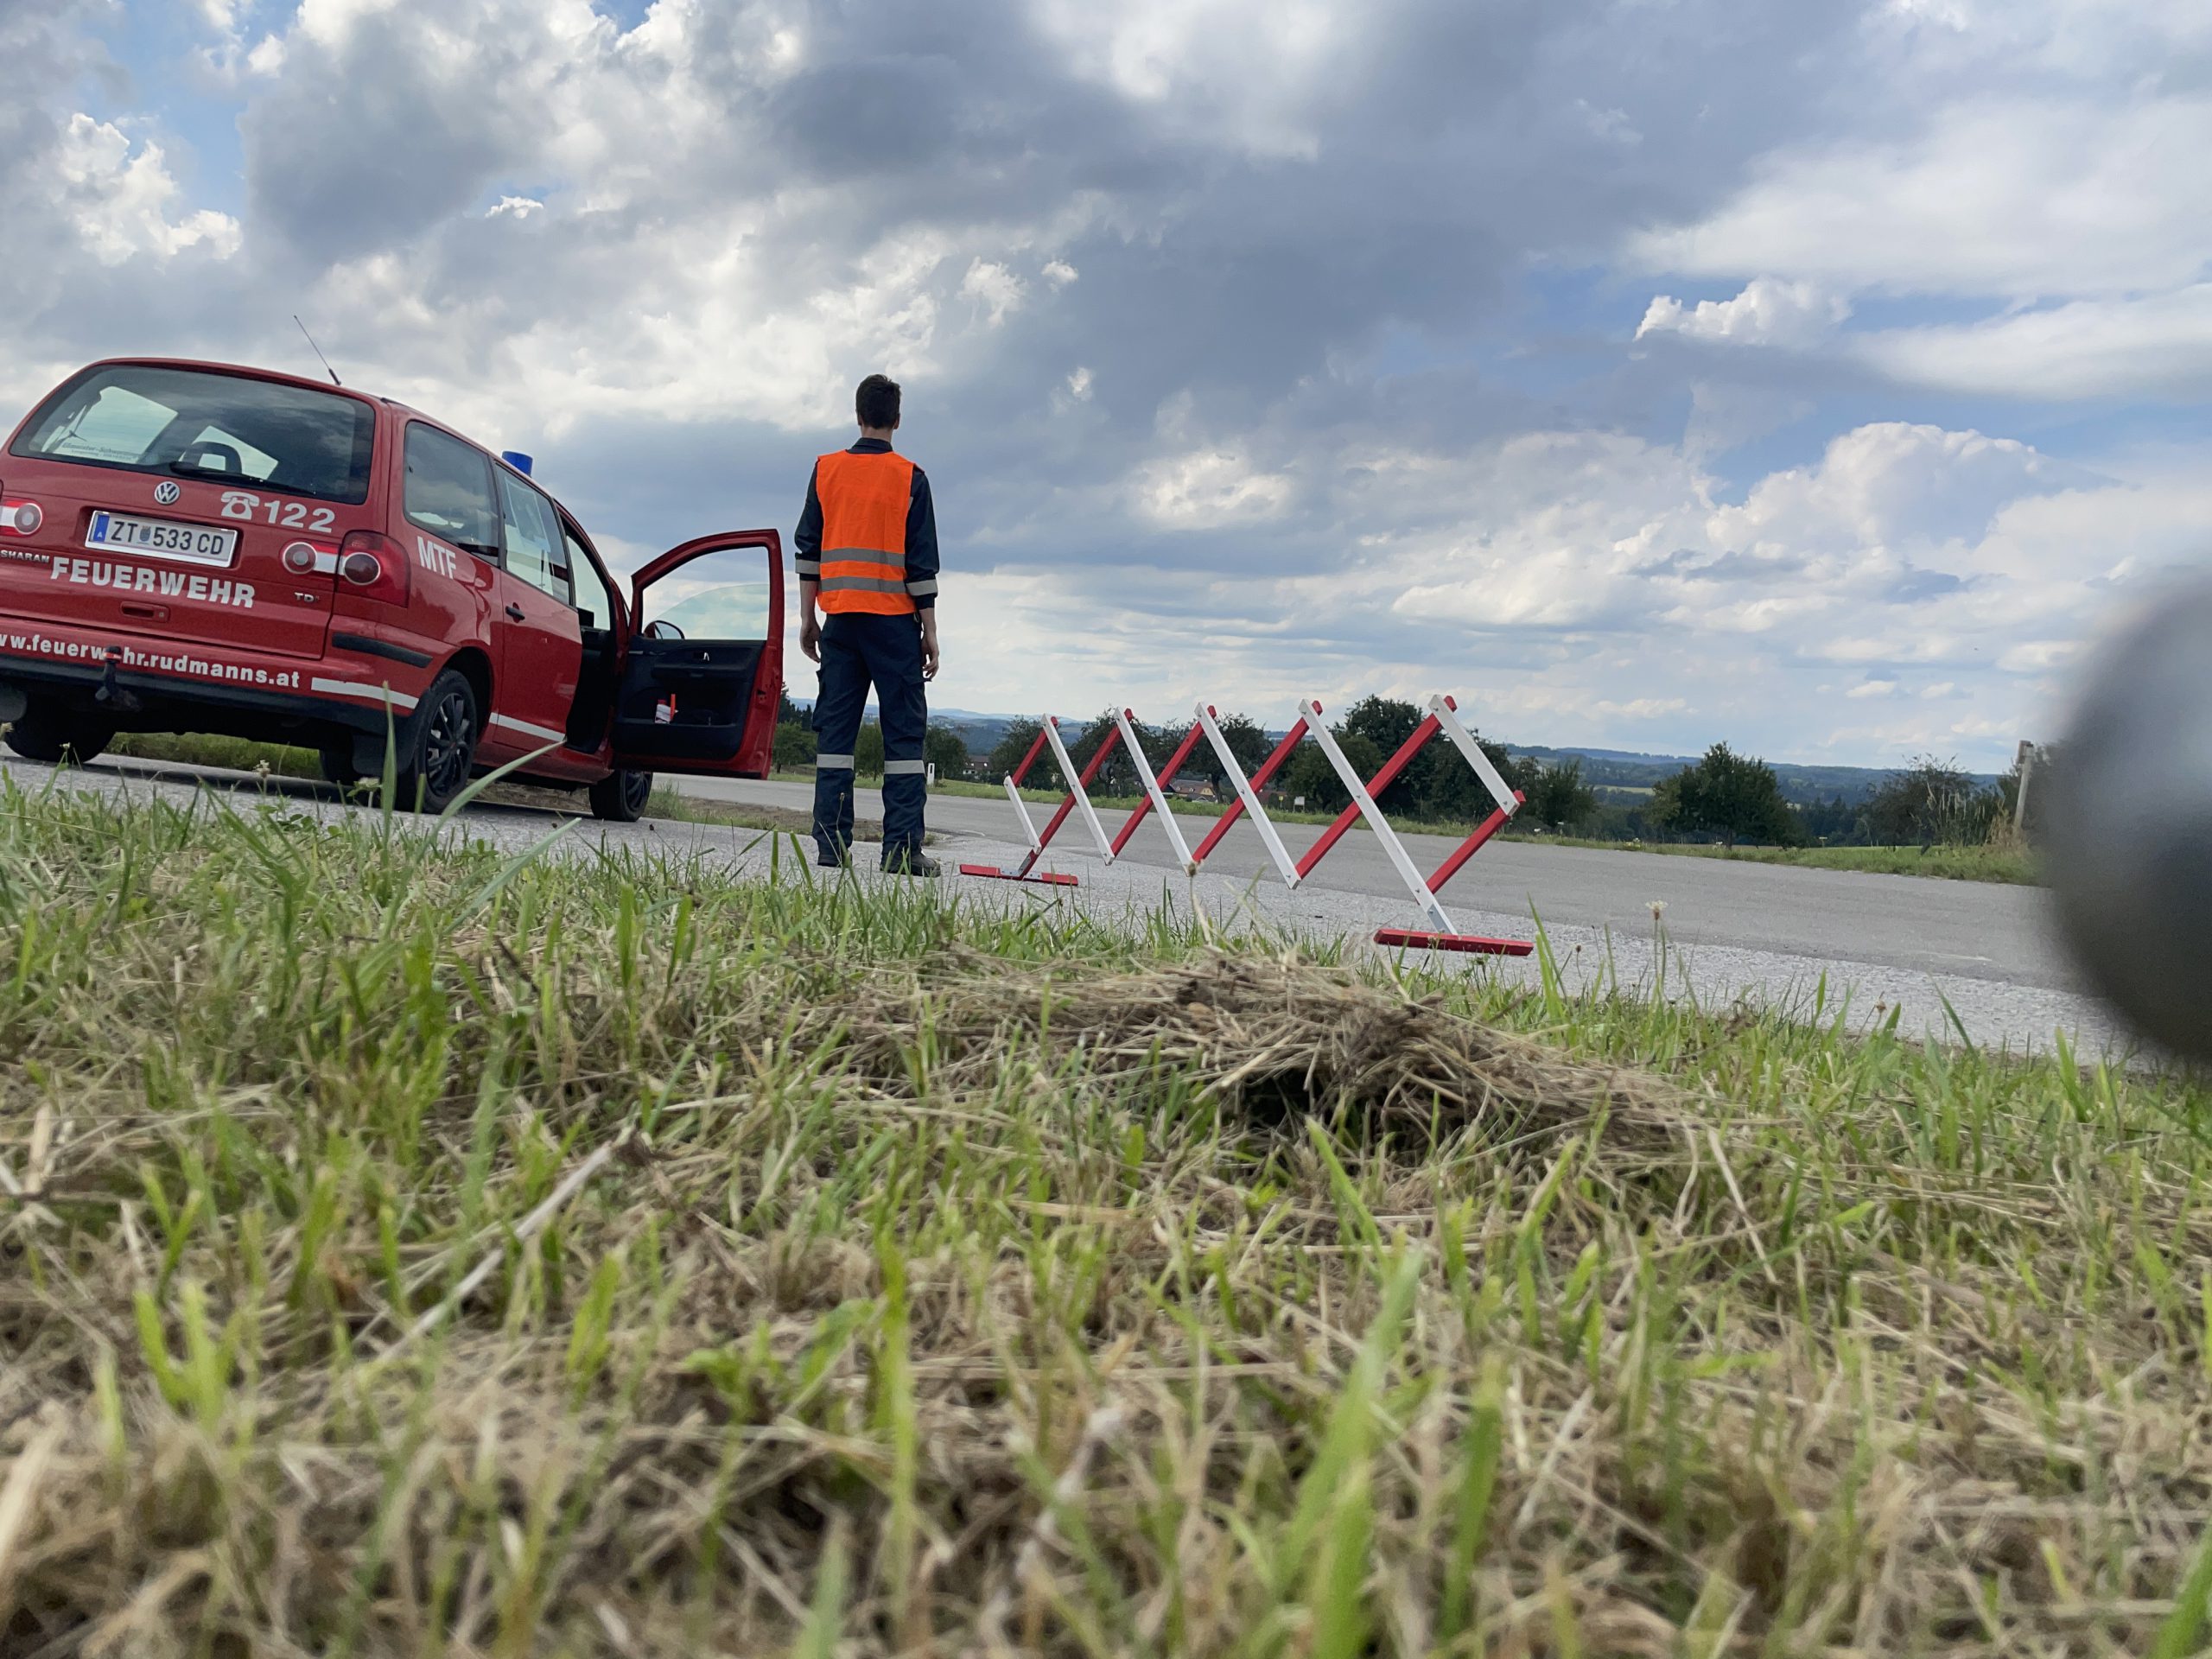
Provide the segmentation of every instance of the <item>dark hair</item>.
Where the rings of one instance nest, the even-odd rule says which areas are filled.
[[[880,429],[890,429],[897,424],[900,417],[901,386],[885,375],[879,373],[870,375],[861,382],[856,391],[855,404],[858,422],[862,427]]]

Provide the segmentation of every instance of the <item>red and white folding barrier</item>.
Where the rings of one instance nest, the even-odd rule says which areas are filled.
[[[1302,702],[1294,725],[1249,779],[1220,730],[1217,709],[1201,702],[1182,743],[1155,777],[1135,734],[1131,710],[1116,711],[1114,728],[1079,775],[1060,737],[1057,721],[1049,715],[1020,767],[1004,781],[1031,849],[1015,869],[963,864],[962,874],[1074,887],[1072,875],[1034,873],[1035,865],[1072,810],[1081,810],[1104,862],[1112,864],[1147,814],[1157,811],[1185,872],[1195,874],[1237,821],[1249,813],[1286,886],[1297,888],[1357,821],[1364,817],[1433,929],[1380,929],[1375,942],[1398,947],[1518,956],[1531,954],[1534,943],[1461,933],[1437,897],[1446,882],[1517,813],[1525,798],[1511,790],[1459,718],[1453,698],[1432,697],[1427,715],[1371,779],[1362,780],[1325,724],[1318,701]],[[1496,804],[1496,810],[1425,880],[1375,800],[1440,731],[1462,753]],[[1351,802],[1304,855],[1294,861],[1258,797],[1308,735],[1315,740],[1345,786]],[[1187,847],[1163,793],[1203,737],[1210,742],[1236,796],[1195,849]],[[1086,792],[1117,744],[1127,747],[1143,787],[1143,797],[1118,833],[1109,840]],[[1049,746],[1070,791],[1041,835],[1035,829],[1020,794],[1020,782]]]

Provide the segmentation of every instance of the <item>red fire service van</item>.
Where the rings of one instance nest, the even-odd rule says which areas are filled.
[[[333,781],[380,777],[390,737],[404,803],[438,811],[477,773],[517,760],[529,781],[588,791],[599,816],[628,822],[640,815],[655,772],[766,776],[781,689],[783,601],[780,540],[774,530],[719,533],[685,543],[645,564],[624,594],[576,519],[519,469],[437,422],[388,399],[275,372],[207,363],[134,359],[99,363],[70,378],[30,414],[0,454],[0,716],[15,752],[41,760],[96,756],[118,731],[207,732],[315,747]]]

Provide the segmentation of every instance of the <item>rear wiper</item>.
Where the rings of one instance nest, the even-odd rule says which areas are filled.
[[[178,476],[228,482],[247,482],[245,474],[227,469],[209,467],[181,461],[167,462],[167,470]]]

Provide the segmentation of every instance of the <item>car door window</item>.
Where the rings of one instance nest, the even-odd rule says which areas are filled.
[[[770,581],[757,551],[749,548],[711,551],[691,560],[653,584],[639,598],[643,609],[637,621],[640,630],[659,622],[675,630],[674,637],[698,640],[763,640],[769,635]]]
[[[500,543],[499,516],[493,497],[490,464],[481,452],[442,431],[423,424],[410,424],[405,435],[405,516],[411,524],[488,561],[497,562]]]
[[[556,512],[543,494],[511,474],[502,473],[499,477],[506,569],[513,575],[566,604],[571,602],[568,556]]]
[[[575,603],[582,616],[583,626],[602,629],[615,627],[616,608],[612,596],[587,550],[574,536],[564,531],[563,537],[568,556]]]

